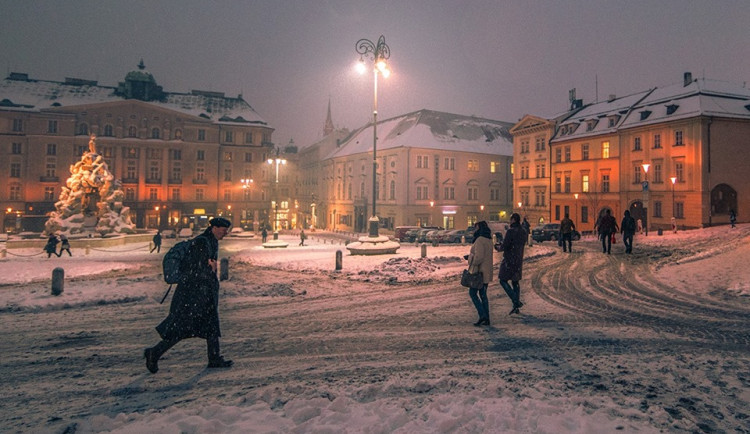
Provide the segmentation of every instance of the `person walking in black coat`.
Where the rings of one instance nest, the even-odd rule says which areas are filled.
[[[59,258],[62,255],[63,251],[67,251],[70,257],[72,254],[70,248],[70,244],[68,238],[63,234],[61,234],[60,237],[61,247],[60,252],[56,254]]]
[[[560,223],[561,245],[562,243],[563,252],[567,252],[572,253],[572,240],[573,232],[575,229],[575,225],[573,221],[569,218],[569,214],[566,213],[564,218]]]
[[[520,220],[520,215],[517,213],[513,213],[510,218],[511,224],[504,238],[502,244],[496,249],[503,252],[503,258],[501,263],[498,277],[501,285],[511,300],[513,305],[510,314],[520,314],[519,309],[524,305],[520,300],[520,285],[519,283],[522,278],[522,269],[525,243],[528,236],[525,230],[521,225]],[[512,287],[508,282],[512,281]]]
[[[736,220],[736,213],[733,208],[731,211],[730,209],[730,220],[731,228],[735,228]]]
[[[611,210],[606,209],[605,214],[600,217],[598,225],[598,232],[602,243],[603,253],[607,254],[611,254],[612,234],[616,234],[619,228],[615,219],[611,214]]]
[[[51,234],[50,234],[44,249],[48,256],[49,259],[53,254],[59,257],[59,255],[57,255],[57,245],[59,241],[58,240],[57,236],[53,233]]]
[[[157,229],[157,233],[153,236],[152,240],[154,245],[150,252],[151,254],[155,250],[159,253],[160,253],[160,249],[162,242],[162,238],[161,231]]]
[[[633,240],[637,227],[635,220],[630,214],[630,213],[627,209],[624,213],[624,216],[621,222],[620,228],[623,238],[623,243],[625,247],[625,251],[628,255],[632,253]]]
[[[264,226],[261,233],[262,237],[262,243],[266,243],[267,241],[268,232],[265,226]]]
[[[210,226],[200,235],[192,240],[187,256],[180,268],[183,276],[177,286],[171,303],[169,315],[156,328],[162,340],[153,347],[145,349],[144,354],[147,369],[152,373],[158,372],[158,361],[163,354],[182,339],[197,337],[207,340],[208,368],[229,368],[233,361],[224,359],[221,355],[219,339],[221,335],[218,311],[219,281],[217,275],[218,243],[228,232],[231,222],[225,218],[217,217],[209,222]]]

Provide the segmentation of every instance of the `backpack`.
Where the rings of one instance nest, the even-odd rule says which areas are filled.
[[[165,255],[162,262],[163,270],[163,276],[166,283],[173,284],[178,283],[181,279],[182,275],[181,272],[182,265],[187,255],[193,240],[187,240],[176,243]]]

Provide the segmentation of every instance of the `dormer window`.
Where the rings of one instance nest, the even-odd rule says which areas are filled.
[[[640,120],[642,121],[648,118],[652,112],[648,110],[645,110],[640,112]]]
[[[679,106],[674,104],[671,104],[666,106],[667,108],[667,115],[671,115],[672,114],[677,110]]]
[[[597,120],[590,120],[588,121],[587,122],[587,131],[591,131],[594,129],[598,122]]]
[[[615,115],[616,116],[612,116],[608,117],[608,127],[611,128],[615,127],[617,123],[619,120],[619,116]]]

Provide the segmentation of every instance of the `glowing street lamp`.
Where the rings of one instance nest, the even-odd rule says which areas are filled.
[[[670,178],[672,185],[672,219],[674,220],[676,216],[675,215],[675,184],[678,178],[674,176]]]
[[[578,203],[579,194],[578,193],[574,193],[575,203],[575,214],[576,218],[575,222],[578,223],[578,208],[577,201]]]
[[[267,161],[268,164],[275,164],[275,178],[274,191],[276,199],[277,200],[273,201],[275,214],[274,225],[274,231],[273,236],[274,240],[278,240],[278,194],[279,172],[279,165],[285,165],[287,161],[279,157],[279,148],[276,151],[276,158],[269,158]]]
[[[369,237],[378,237],[379,222],[377,217],[376,210],[377,176],[377,159],[376,155],[377,143],[377,92],[378,74],[382,74],[384,78],[388,78],[390,71],[387,65],[387,61],[390,56],[390,49],[386,43],[383,35],[381,35],[376,44],[367,39],[360,39],[356,44],[356,51],[360,56],[360,60],[357,66],[357,70],[361,73],[365,73],[367,69],[365,62],[366,57],[373,61],[374,94],[373,105],[373,176],[372,199],[372,216],[369,223]]]
[[[650,167],[650,163],[643,163],[642,165],[645,175],[642,185],[644,208],[644,216],[645,220],[644,225],[645,235],[648,236],[648,227],[649,223],[648,214],[649,185],[648,180],[648,171]]]

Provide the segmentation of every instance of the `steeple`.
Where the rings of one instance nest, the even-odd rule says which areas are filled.
[[[334,131],[334,126],[332,121],[331,112],[331,106],[330,97],[329,99],[327,112],[327,116],[325,124],[323,134],[324,132],[324,137],[329,135],[330,134]]]

